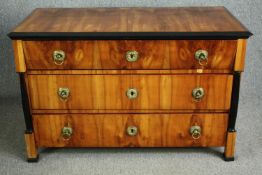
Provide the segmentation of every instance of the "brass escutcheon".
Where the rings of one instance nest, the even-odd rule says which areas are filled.
[[[195,99],[193,100],[199,101],[204,97],[205,93],[204,89],[202,87],[198,87],[192,90],[192,97]]]
[[[129,62],[134,62],[138,60],[139,55],[137,51],[133,50],[131,51],[127,51],[126,54],[126,60]]]
[[[73,133],[73,129],[71,127],[65,126],[64,128],[63,126],[61,133],[63,138],[66,140],[70,139]]]
[[[133,99],[137,98],[138,94],[137,90],[133,88],[131,88],[127,90],[126,93],[126,94],[129,99]]]
[[[199,126],[192,126],[190,129],[190,133],[193,139],[199,139],[201,136],[201,127]]]
[[[195,59],[198,60],[199,64],[202,66],[207,65],[208,61],[208,51],[204,50],[199,50],[195,52]]]
[[[60,99],[64,100],[67,100],[70,94],[70,92],[69,88],[64,87],[60,87],[58,90],[58,97],[59,95]]]
[[[130,136],[136,136],[138,132],[138,128],[135,126],[129,126],[127,129],[127,134]]]
[[[61,50],[57,50],[53,52],[53,60],[56,65],[62,65],[64,63],[65,59],[65,52]]]

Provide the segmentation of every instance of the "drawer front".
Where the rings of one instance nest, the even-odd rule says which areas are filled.
[[[237,40],[116,40],[105,40],[92,41],[87,40],[83,41],[24,41],[23,44],[25,57],[28,70],[39,69],[196,69],[200,68],[209,69],[218,69],[231,70],[233,66],[236,53]],[[208,53],[208,57],[207,61],[199,61],[194,57],[197,50],[206,50]],[[60,51],[64,51],[64,61],[59,58],[54,60],[53,55],[55,51]],[[134,53],[127,51],[136,51],[139,55],[136,57]]]
[[[109,115],[111,114],[97,115],[77,114],[69,115],[33,115],[34,132],[36,140],[38,146],[43,147],[166,147],[209,146],[224,146],[226,135],[228,118],[227,114],[171,114],[129,115],[119,114]],[[191,132],[194,132],[194,139]]]
[[[230,102],[232,87],[232,75],[210,75],[206,74],[198,75],[191,75],[28,75],[28,82],[32,109],[88,109],[92,110],[113,109],[121,110],[128,109],[162,109],[166,110],[175,109],[180,109],[184,110],[193,109],[209,109],[228,110],[230,107]],[[192,96],[193,91],[204,95],[202,98],[196,99]]]

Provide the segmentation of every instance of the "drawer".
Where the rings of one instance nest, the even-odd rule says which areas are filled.
[[[207,74],[195,74],[187,75],[183,74],[175,75],[142,75],[137,75],[28,75],[28,84],[32,109],[71,109],[110,110],[132,109],[136,110],[149,109],[161,109],[165,110],[176,109],[186,110],[191,109],[207,109],[228,110],[230,107],[230,103],[232,87],[232,82],[233,76],[224,74],[213,75]],[[195,98],[193,97],[194,92]]]
[[[228,114],[154,114],[132,115],[116,114],[112,115],[108,114],[99,115],[77,114],[69,115],[33,115],[33,121],[35,138],[38,146],[43,147],[167,147],[208,146],[224,146],[225,144],[228,118]]]
[[[232,70],[236,53],[237,41],[235,40],[84,40],[80,41],[23,41],[24,53],[27,66],[27,69],[31,70],[36,69],[116,69],[197,69],[201,68],[208,69],[215,69]],[[199,50],[206,50],[208,53],[207,61],[200,61],[195,58],[195,53]],[[64,60],[60,58],[62,55],[57,52],[59,57],[55,62],[53,56],[55,51],[64,51]],[[136,53],[132,52],[127,51],[136,51]]]

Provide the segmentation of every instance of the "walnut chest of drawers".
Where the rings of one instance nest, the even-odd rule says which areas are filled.
[[[244,67],[246,40],[252,34],[223,7],[183,7],[179,8],[126,8],[36,9],[8,35],[13,41],[16,70],[20,76],[22,101],[26,126],[25,137],[28,161],[36,161],[38,157],[38,148],[43,147],[225,147],[224,156],[226,160],[234,160],[234,150],[236,135],[235,124],[238,104],[240,77]]]

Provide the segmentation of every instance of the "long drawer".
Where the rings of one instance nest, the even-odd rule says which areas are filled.
[[[228,114],[152,114],[148,115],[146,114],[140,115],[136,114],[132,115],[128,114],[116,114],[112,115],[108,114],[99,115],[75,114],[68,114],[66,115],[33,115],[34,132],[37,145],[41,147],[169,147],[206,146],[224,146],[225,144],[228,118]]]
[[[228,110],[230,107],[230,103],[232,87],[232,75],[212,75],[206,74],[196,75],[185,75],[180,75],[28,75],[28,84],[32,109],[90,109],[94,110],[99,109],[115,109],[119,110],[123,109],[150,109],[154,110],[159,109],[167,110],[174,109],[213,109]]]
[[[27,68],[28,70],[41,69],[196,69],[200,68],[203,69],[231,70],[235,59],[237,44],[237,40],[94,40],[80,40],[76,41],[23,41],[24,52]],[[207,51],[207,61],[200,61],[196,59],[196,51],[203,50]]]

